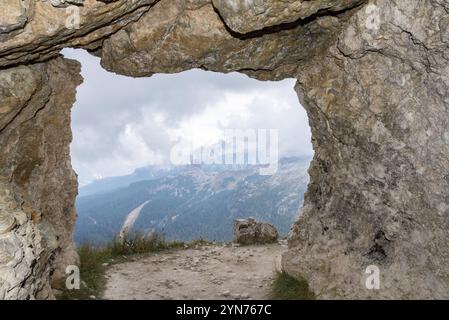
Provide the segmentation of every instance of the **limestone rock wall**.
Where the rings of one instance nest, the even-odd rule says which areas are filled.
[[[311,22],[298,23],[277,31],[258,34],[235,35],[223,22],[210,0],[172,0],[170,1],[160,1],[137,21],[128,25],[104,41],[101,50],[102,66],[109,71],[131,76],[149,76],[155,73],[173,73],[194,68],[223,72],[239,71],[263,80],[295,77],[302,61],[307,61],[326,50],[347,16],[343,12],[339,18],[331,16],[321,17]]]
[[[0,17],[0,68],[35,61],[43,61],[57,56],[60,49],[67,46],[83,46],[90,50],[96,50],[104,37],[112,34],[130,22],[139,18],[142,13],[150,9],[155,0],[122,0],[114,1],[108,4],[94,0],[2,0],[2,13]]]
[[[266,30],[270,28],[291,23],[318,15],[334,14],[339,11],[346,10],[363,2],[363,0],[290,0],[283,1],[274,0],[212,0],[213,4],[216,9],[227,26],[236,33],[244,34],[259,31]]]
[[[75,100],[76,86],[81,83],[80,68],[79,63],[59,58],[50,62],[18,67],[0,71],[0,253],[0,299],[44,299],[53,297],[50,286],[51,277],[65,270],[65,266],[77,263],[77,257],[73,248],[72,233],[76,216],[74,208],[74,200],[77,193],[77,180],[70,163],[69,145],[72,137],[70,126],[70,109]]]
[[[308,112],[313,132],[315,155],[310,171],[311,179],[303,210],[303,215],[291,230],[290,249],[282,261],[288,273],[305,276],[321,298],[396,298],[405,299],[428,298],[448,298],[449,294],[449,168],[449,73],[448,47],[446,22],[448,18],[447,1],[375,1],[350,19],[346,29],[324,59],[309,64],[298,77],[297,89],[300,99]],[[367,291],[364,280],[365,269],[372,264],[380,269],[380,290]]]
[[[291,77],[299,79],[295,90],[309,115],[315,154],[310,170],[311,180],[301,218],[294,224],[289,241],[289,252],[283,256],[283,266],[290,274],[305,277],[319,298],[449,298],[449,227],[449,90],[449,0],[311,0],[307,1],[135,0],[131,1],[59,0],[24,1],[6,0],[0,20],[0,198],[0,298],[49,298],[50,275],[57,279],[62,266],[75,259],[70,238],[74,220],[73,202],[76,192],[76,179],[71,169],[68,148],[70,140],[69,112],[80,77],[77,64],[56,57],[63,46],[82,47],[101,57],[104,69],[129,76],[150,76],[155,73],[172,73],[194,68],[223,72],[239,71],[262,80],[276,80]],[[367,266],[376,266],[380,272],[380,290],[368,290],[365,284]],[[76,7],[80,15],[71,15]]]

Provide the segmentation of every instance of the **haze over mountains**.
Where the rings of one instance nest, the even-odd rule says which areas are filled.
[[[232,237],[232,223],[235,218],[253,217],[274,224],[283,237],[287,234],[303,202],[303,198],[309,179],[307,171],[310,158],[291,157],[281,159],[277,173],[271,176],[263,176],[259,174],[259,167],[254,165],[236,166],[199,165],[193,166],[152,166],[138,169],[131,175],[103,179],[81,188],[76,204],[79,216],[75,232],[75,242],[82,243],[102,244],[115,238],[124,228],[145,233],[150,233],[155,231],[164,233],[167,239],[186,241],[200,238],[218,241],[230,241]]]

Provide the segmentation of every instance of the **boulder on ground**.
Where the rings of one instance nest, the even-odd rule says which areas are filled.
[[[246,219],[238,219],[234,221],[234,242],[241,244],[247,245],[256,244],[262,244],[273,243],[277,241],[278,237],[278,232],[276,228],[272,225],[268,223],[260,222],[252,218]]]

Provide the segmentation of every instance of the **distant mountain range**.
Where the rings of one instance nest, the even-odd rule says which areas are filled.
[[[222,166],[208,165],[186,166],[152,166],[138,169],[131,175],[102,179],[82,188],[75,204],[79,215],[75,231],[75,242],[80,243],[102,244],[111,240],[124,230],[132,230],[148,233],[155,231],[164,233],[167,239],[186,241],[200,238],[218,241],[231,241],[233,219],[251,217],[274,224],[283,236],[287,234],[303,202],[303,197],[309,180],[307,169],[311,158],[281,158],[277,173],[271,176],[260,176],[258,166]]]

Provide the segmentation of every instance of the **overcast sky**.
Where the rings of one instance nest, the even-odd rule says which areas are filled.
[[[72,164],[79,177],[80,186],[102,177],[121,175],[133,172],[136,168],[148,165],[169,163],[170,148],[181,138],[191,141],[196,145],[205,145],[220,141],[224,129],[279,129],[279,156],[312,155],[310,131],[306,114],[300,105],[293,89],[295,81],[291,79],[278,82],[261,82],[236,73],[224,74],[193,70],[173,75],[155,75],[149,78],[129,78],[106,72],[100,66],[99,59],[81,50],[64,49],[63,53],[66,57],[75,59],[81,62],[84,82],[77,90],[77,101],[72,111],[73,142],[71,146]]]

